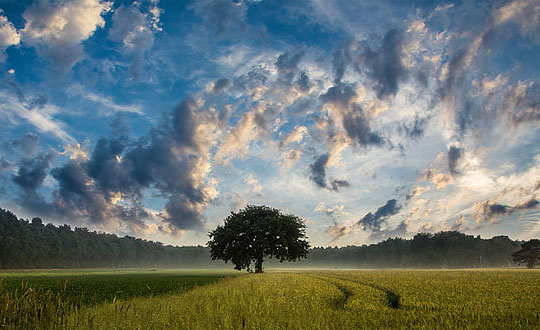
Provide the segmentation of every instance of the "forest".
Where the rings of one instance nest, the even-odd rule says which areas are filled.
[[[208,247],[198,246],[173,246],[129,236],[119,237],[113,234],[91,231],[86,228],[72,228],[68,225],[56,226],[52,224],[44,224],[40,217],[30,220],[18,219],[12,212],[0,208],[0,269],[57,268],[92,268],[101,267],[114,268],[135,267],[202,268],[233,267],[220,261],[212,261]],[[283,266],[303,268],[319,267],[324,268],[459,268],[502,267],[513,266],[511,255],[520,249],[522,242],[512,240],[505,236],[499,236],[488,239],[484,239],[454,231],[434,233],[418,233],[412,239],[390,238],[376,244],[357,246],[335,247],[315,247],[310,249],[307,258],[293,263],[280,263],[275,260],[266,260],[265,267],[278,267]]]

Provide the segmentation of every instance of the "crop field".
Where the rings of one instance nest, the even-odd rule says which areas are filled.
[[[397,329],[421,328],[432,329],[540,329],[540,270],[425,270],[349,271],[268,271],[263,274],[226,275],[241,274],[221,271],[175,271],[73,274],[56,275],[65,285],[55,290],[53,275],[26,275],[27,285],[22,291],[12,284],[22,279],[21,274],[0,274],[4,282],[4,288],[0,298],[0,328],[115,329],[378,329],[386,328]],[[32,305],[31,299],[49,301],[50,307],[40,312],[25,305]],[[77,300],[81,293],[88,295],[99,293],[95,300]],[[73,287],[80,287],[78,292],[68,290]],[[18,314],[16,308],[27,311]],[[18,319],[9,316],[18,315]]]

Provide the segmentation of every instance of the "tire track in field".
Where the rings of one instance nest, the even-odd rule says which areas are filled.
[[[372,283],[365,282],[357,280],[353,280],[345,278],[334,276],[328,276],[328,277],[352,283],[354,283],[370,287],[383,292],[385,295],[385,300],[387,307],[394,309],[399,309],[401,306],[401,298],[400,294],[386,287]]]
[[[332,303],[332,307],[334,307],[334,309],[338,309],[343,310],[347,304],[349,300],[354,294],[351,290],[344,286],[336,282],[331,280],[333,278],[331,277],[326,277],[311,275],[303,275],[309,277],[329,283],[336,287],[342,294],[341,298],[335,299]],[[340,281],[342,279],[336,278]]]
[[[351,290],[348,289],[344,286],[330,279],[338,280],[361,285],[370,287],[376,290],[383,292],[385,296],[385,305],[390,308],[395,309],[399,309],[401,306],[401,296],[396,292],[390,289],[383,286],[372,283],[365,282],[356,280],[352,280],[336,276],[326,276],[324,277],[312,275],[306,275],[329,283],[330,283],[338,288],[343,294],[343,297],[334,303],[339,308],[343,309],[347,303],[350,298],[353,294]]]

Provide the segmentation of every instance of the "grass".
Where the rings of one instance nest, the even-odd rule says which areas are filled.
[[[114,299],[103,299],[101,303],[81,304],[76,308],[61,305],[60,313],[49,315],[42,324],[35,317],[23,328],[94,329],[320,329],[487,329],[540,329],[540,270],[495,270],[465,271],[461,270],[429,271],[392,270],[388,271],[315,271],[271,272],[222,278],[223,273],[213,273],[215,279],[192,286],[176,284],[179,289],[151,295],[134,294]],[[98,276],[136,279],[134,283],[143,279],[159,287],[162,279],[168,278],[172,281],[193,280],[197,274],[158,272],[154,275],[147,274],[108,274]],[[17,300],[25,300],[20,290]],[[199,273],[203,280],[208,274]],[[7,324],[7,328],[18,328]],[[31,297],[35,290],[26,295]],[[108,278],[115,284],[116,279]]]
[[[113,303],[118,300],[127,300],[137,297],[149,297],[183,293],[195,287],[215,282],[225,276],[235,274],[227,271],[161,270],[138,270],[115,271],[111,270],[69,271],[54,271],[16,272],[12,271],[0,273],[0,328],[24,329],[37,328],[65,328],[67,324],[66,316],[71,313],[75,313],[85,306],[94,306],[104,303]]]

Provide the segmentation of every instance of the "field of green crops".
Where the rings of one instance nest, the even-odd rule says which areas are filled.
[[[540,329],[540,270],[511,270],[457,270],[325,271],[291,271],[287,272],[269,271],[263,274],[246,274],[239,276],[225,276],[239,273],[175,271],[75,274],[57,276],[65,281],[64,288],[76,283],[83,293],[99,292],[99,301],[84,301],[71,309],[61,304],[62,298],[74,303],[78,293],[71,293],[50,304],[59,306],[54,314],[43,321],[36,314],[28,318],[24,328],[93,329],[352,329],[414,329]],[[20,281],[22,274],[0,274],[4,281],[4,288],[0,300],[0,328],[18,328],[5,310],[15,311],[14,305],[24,308],[24,302],[35,290],[26,296],[14,295],[13,281]],[[51,283],[53,275],[39,276],[27,274],[28,285],[35,286],[39,283]],[[42,288],[40,294],[55,292],[65,296],[64,289],[54,289],[48,284],[48,291]],[[144,291],[145,286],[150,287],[151,294]],[[120,283],[125,283],[121,290],[117,290]],[[35,282],[29,283],[32,276]]]

